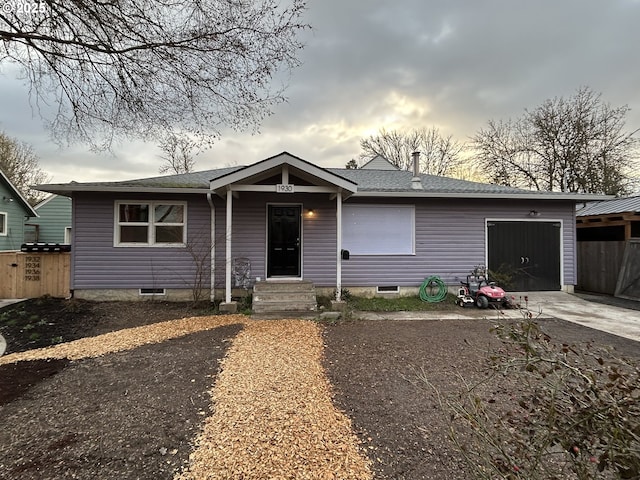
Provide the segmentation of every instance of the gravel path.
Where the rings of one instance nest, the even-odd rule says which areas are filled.
[[[197,441],[197,449],[192,455],[190,468],[177,478],[184,480],[214,478],[272,479],[372,479],[369,463],[360,449],[358,439],[352,432],[350,420],[333,406],[331,395],[331,389],[321,363],[323,344],[319,327],[314,323],[298,320],[246,321],[244,330],[236,337],[221,367],[221,372],[212,391],[214,414],[206,420],[204,430]]]
[[[130,350],[143,345],[163,342],[169,339],[181,337],[196,332],[214,329],[221,326],[235,324],[242,324],[246,321],[246,317],[241,315],[227,315],[225,316],[210,316],[185,318],[157,323],[149,325],[119,330],[97,336],[84,338],[54,346],[6,355],[0,358],[0,365],[21,361],[51,359],[67,359],[74,360],[97,357],[110,353]]]
[[[186,318],[121,330],[45,348],[11,354],[0,358],[0,365],[33,360],[60,359],[76,360],[100,357],[117,352],[122,352],[226,325],[243,325],[243,330],[237,335],[220,367],[220,373],[210,393],[213,414],[205,420],[203,430],[195,441],[196,449],[190,456],[188,468],[175,476],[176,480],[197,480],[214,478],[273,479],[355,479],[370,480],[372,476],[369,461],[351,427],[351,421],[332,403],[332,390],[321,362],[324,348],[320,327],[312,322],[300,320],[255,321],[241,315]]]

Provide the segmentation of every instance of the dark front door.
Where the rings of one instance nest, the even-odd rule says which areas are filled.
[[[561,222],[539,222],[491,221],[487,223],[488,241],[488,267],[491,272],[495,272],[494,278],[502,282],[508,290],[517,291],[536,291],[559,290],[561,286],[560,279],[560,254]]]
[[[301,207],[296,205],[268,205],[268,222],[267,277],[285,276],[290,277],[301,277]]]

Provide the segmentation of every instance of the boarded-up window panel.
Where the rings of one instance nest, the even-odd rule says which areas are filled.
[[[342,243],[343,249],[348,250],[354,255],[409,255],[414,253],[415,209],[413,205],[343,205],[343,236]]]
[[[635,300],[640,300],[640,238],[632,238],[627,243],[620,273],[617,284],[615,296]]]

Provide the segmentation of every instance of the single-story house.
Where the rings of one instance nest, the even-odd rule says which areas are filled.
[[[147,294],[165,295],[167,299],[190,297],[193,288],[205,288],[208,294],[231,302],[234,286],[268,282],[312,282],[318,290],[340,297],[341,289],[372,294],[383,292],[416,292],[426,276],[437,275],[453,288],[478,264],[509,276],[512,290],[572,290],[576,280],[575,247],[576,243],[575,202],[599,199],[603,196],[533,191],[422,174],[399,170],[379,156],[360,169],[324,168],[285,152],[252,164],[184,174],[115,182],[52,184],[39,186],[41,190],[73,198],[72,230],[73,242],[71,287],[78,298],[140,298]]]
[[[52,194],[33,207],[39,217],[25,220],[25,227],[24,242],[31,243],[67,244],[71,243],[71,232],[72,202],[70,197]]]
[[[0,172],[0,251],[8,250],[11,251],[16,251],[20,249],[24,236],[24,225],[25,219],[39,216],[24,197],[1,170]]]

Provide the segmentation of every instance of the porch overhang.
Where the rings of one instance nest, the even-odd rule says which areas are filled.
[[[282,153],[210,181],[210,189],[222,198],[226,197],[228,192],[238,192],[247,191],[254,192],[277,193],[281,191],[277,188],[287,187],[296,193],[326,193],[332,195],[341,192],[343,199],[347,198],[357,192],[357,184],[342,177],[293,155],[287,152]],[[291,176],[303,180],[303,184],[293,184],[290,180]],[[264,182],[273,177],[280,177],[279,182]]]
[[[335,253],[336,263],[336,301],[341,299],[341,239],[342,201],[357,192],[357,184],[341,176],[285,152],[278,155],[219,177],[210,181],[210,191],[226,199],[225,244],[225,308],[231,308],[232,302],[231,294],[232,290],[231,279],[233,210],[234,197],[238,197],[243,192],[279,193],[288,195],[301,193],[306,194],[313,193],[326,194],[336,202],[336,249]],[[215,225],[212,224],[212,239],[215,234]]]

